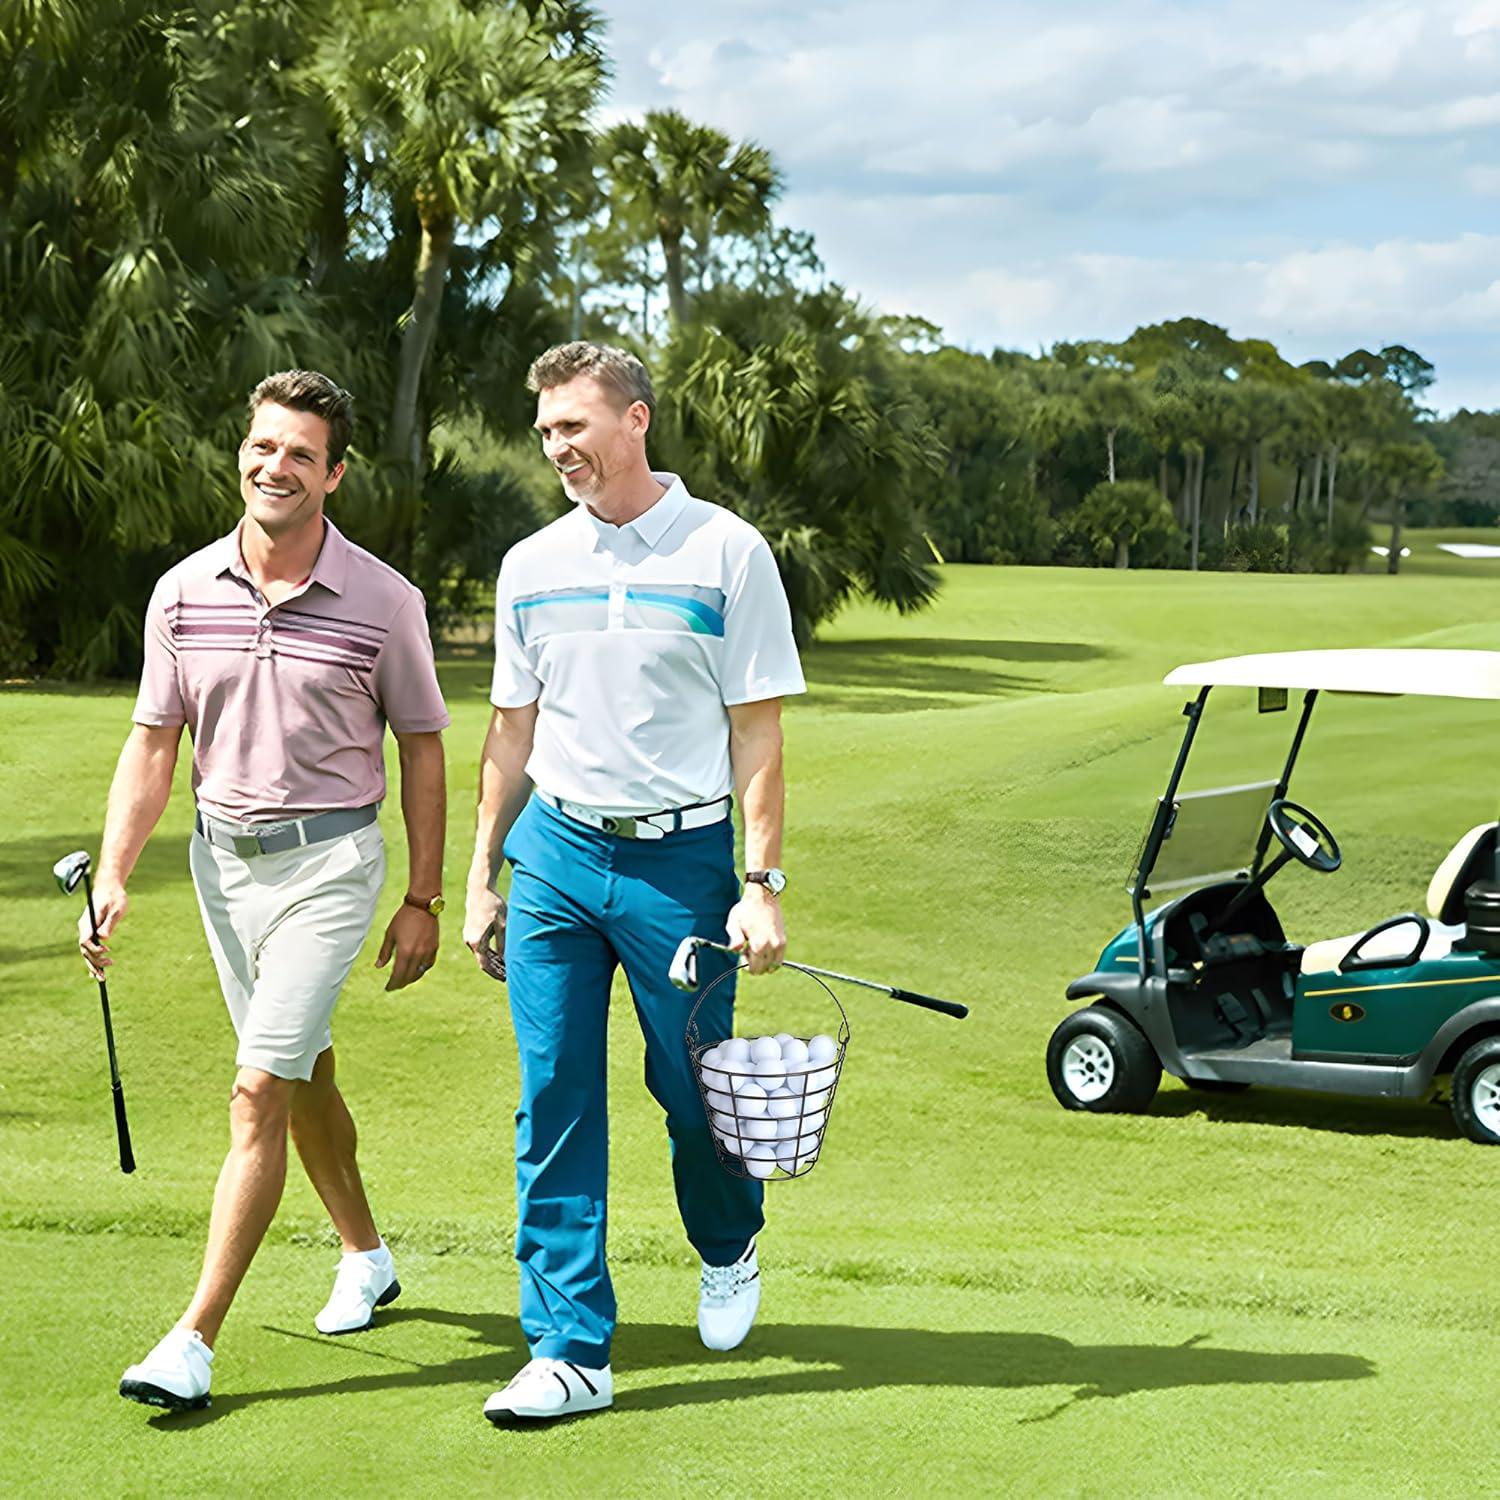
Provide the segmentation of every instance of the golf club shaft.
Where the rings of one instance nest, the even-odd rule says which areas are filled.
[[[823,978],[827,978],[884,993],[897,1000],[961,1019],[968,1015],[968,1007],[961,1004],[803,963],[785,959],[783,966]],[[724,945],[704,940],[703,945],[736,957],[742,957],[736,950]]]
[[[106,981],[101,977],[98,981],[106,1040],[121,1172],[128,1174],[136,1169],[129,1129],[123,1088],[118,1066]],[[85,867],[83,880],[92,935],[96,945],[99,940],[98,924],[92,896],[91,881]]]

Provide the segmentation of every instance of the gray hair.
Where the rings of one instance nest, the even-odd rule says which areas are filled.
[[[534,394],[566,384],[581,376],[592,377],[617,398],[622,410],[638,401],[644,403],[654,418],[656,399],[649,374],[641,360],[627,351],[616,347],[584,341],[574,341],[550,348],[532,362],[526,377],[526,388]]]

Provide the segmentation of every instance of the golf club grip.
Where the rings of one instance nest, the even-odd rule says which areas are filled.
[[[893,986],[890,992],[894,999],[942,1013],[958,1019],[964,1019],[969,1013],[969,1008],[963,1004],[904,990]]]
[[[113,1101],[119,1149],[120,1166],[122,1173],[128,1174],[134,1172],[136,1165],[131,1142],[122,1087],[117,1083],[113,1088]]]

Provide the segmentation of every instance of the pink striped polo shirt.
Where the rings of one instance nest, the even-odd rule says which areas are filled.
[[[193,787],[197,803],[208,813],[246,822],[270,821],[374,803],[386,795],[382,738],[387,722],[396,733],[440,731],[450,723],[437,681],[422,594],[398,572],[345,538],[327,519],[323,545],[309,579],[280,604],[270,608],[247,574],[236,530],[177,564],[159,580],[148,606],[144,636],[145,660],[133,721],[152,727],[188,726],[193,740]]]

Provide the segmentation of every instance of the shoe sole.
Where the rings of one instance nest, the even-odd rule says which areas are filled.
[[[484,1415],[497,1428],[538,1426],[583,1416],[610,1409],[613,1401],[586,1405],[573,1405],[553,1412],[521,1412],[505,1409],[485,1410]]]
[[[386,1306],[400,1295],[401,1289],[399,1280],[393,1279],[392,1283],[376,1300],[374,1307],[378,1308]],[[341,1336],[366,1331],[374,1325],[373,1308],[372,1313],[366,1323],[353,1328],[333,1330],[323,1336]],[[323,1329],[317,1331],[323,1334]]]
[[[119,1387],[119,1395],[126,1399],[172,1412],[183,1412],[208,1408],[211,1404],[211,1397],[207,1394],[190,1398],[183,1397],[158,1386],[139,1380],[122,1380]]]

